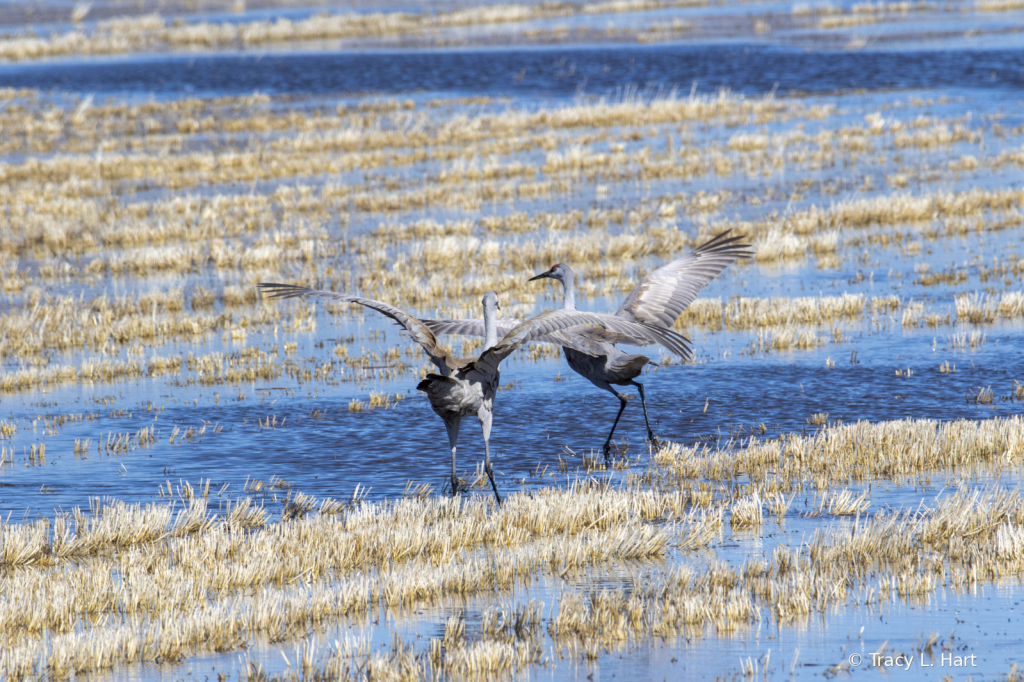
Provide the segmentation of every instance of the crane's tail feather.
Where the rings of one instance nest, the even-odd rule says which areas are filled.
[[[647,329],[654,336],[658,343],[685,360],[689,360],[692,356],[692,349],[690,340],[686,337],[670,329],[646,323],[637,323]]]
[[[421,380],[417,386],[416,389],[421,391],[428,392],[434,387],[437,382],[457,383],[453,378],[432,373],[428,373],[425,379]]]

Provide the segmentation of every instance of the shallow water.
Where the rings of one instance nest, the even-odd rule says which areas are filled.
[[[36,415],[89,414],[89,420],[66,425],[47,439],[46,466],[31,466],[21,458],[0,470],[0,513],[31,518],[57,508],[88,507],[90,497],[110,495],[130,502],[152,500],[158,485],[210,478],[225,500],[241,494],[247,477],[267,481],[276,476],[295,489],[319,497],[348,498],[359,484],[375,499],[400,495],[410,480],[442,487],[451,469],[442,426],[408,376],[389,381],[374,380],[372,371],[364,380],[339,386],[303,385],[287,379],[230,387],[176,390],[155,379],[112,386],[65,388],[39,395],[3,399],[4,417],[19,424],[19,437],[43,431],[32,423]],[[660,367],[643,375],[652,426],[659,437],[688,444],[747,439],[763,423],[772,433],[813,432],[807,420],[816,413],[827,413],[829,420],[982,419],[1021,413],[1020,404],[1012,400],[1013,382],[1024,376],[1024,335],[1019,325],[989,328],[980,349],[951,350],[943,332],[896,330],[853,333],[850,341],[816,350],[749,354],[750,333],[721,333],[704,339],[695,335],[696,364]],[[599,453],[618,408],[617,400],[570,372],[563,361],[518,362],[513,358],[503,369],[502,382],[516,381],[517,388],[498,393],[491,443],[500,486],[507,489],[566,480],[557,474],[560,455],[577,467],[581,462],[568,453]],[[615,438],[633,456],[647,452],[643,415],[634,389],[624,389],[632,398],[617,428]],[[158,443],[124,455],[100,455],[95,448],[108,433],[134,433],[147,426],[154,427]],[[316,334],[304,335],[296,356],[315,353],[315,340],[379,330],[396,334],[389,325],[376,320],[333,327],[327,317]],[[458,453],[460,470],[470,473],[483,454],[476,420],[464,421]],[[401,394],[406,398],[391,408],[350,414],[348,401],[365,398],[370,389]],[[172,430],[203,427],[223,426],[223,432],[204,434],[196,443],[168,444]],[[996,398],[992,405],[974,403],[970,392],[991,386]],[[92,438],[92,451],[78,458],[72,454],[75,438]],[[271,415],[279,422],[277,428],[262,428],[256,424]],[[130,413],[115,417],[102,399]],[[946,360],[957,370],[947,374],[938,369]],[[894,374],[912,368],[909,378]]]
[[[340,52],[336,53],[281,53],[218,55],[153,55],[8,65],[0,68],[0,86],[66,90],[100,94],[146,94],[159,98],[253,93],[370,95],[420,92],[514,97],[604,95],[628,85],[708,93],[723,88],[746,94],[805,92],[814,93],[856,89],[976,89],[1017,90],[1024,86],[1024,48],[869,51],[818,51],[752,44],[711,44],[619,45],[568,48],[554,47],[523,49]]]
[[[553,680],[659,680],[676,678],[705,679],[728,676],[742,669],[744,661],[757,662],[757,674],[808,679],[820,678],[826,669],[846,663],[844,674],[854,677],[874,674],[916,680],[933,680],[946,674],[954,678],[1001,679],[1019,658],[1019,629],[1023,620],[1019,589],[991,586],[966,595],[943,591],[920,603],[897,603],[880,607],[853,607],[784,627],[767,623],[737,632],[714,635],[697,633],[665,643],[629,642],[591,662],[577,660],[578,652],[545,643],[548,664],[530,670],[530,679]],[[468,631],[474,626],[474,614],[515,600],[484,598],[423,611],[411,616],[381,616],[378,622],[353,623],[314,632],[301,645],[313,647],[314,656],[330,650],[340,639],[369,639],[376,648],[390,645],[392,633],[398,632],[405,640],[442,636],[448,616],[465,614]],[[227,671],[232,674],[241,664],[259,664],[267,674],[287,672],[301,651],[299,644],[279,646],[258,643],[244,654],[201,655],[185,666],[148,666],[125,674],[124,680],[167,680],[194,679]],[[557,588],[536,586],[530,595],[557,597]],[[930,652],[918,649],[934,633],[939,641]],[[884,656],[894,659],[901,654],[905,659],[886,668]],[[977,622],[964,622],[965,612],[982,616]],[[639,567],[622,567],[627,574],[639,575]]]
[[[305,52],[128,56],[0,66],[0,86],[39,88],[56,100],[91,94],[135,101],[262,93],[296,96],[271,107],[328,106],[388,95],[415,100],[482,94],[510,99],[452,112],[533,108],[570,103],[572,97],[679,92],[811,93],[808,104],[835,103],[842,111],[825,124],[807,120],[806,131],[859,123],[880,109],[895,117],[976,115],[992,149],[1002,144],[991,123],[1011,129],[1024,123],[1019,92],[1024,83],[1024,50],[1015,44],[977,48],[960,38],[936,48],[862,51],[810,50],[749,41],[478,50]],[[106,497],[143,504],[162,500],[161,490],[209,479],[213,508],[250,494],[277,515],[287,495],[299,491],[320,498],[349,498],[357,489],[371,501],[401,496],[410,481],[443,489],[450,466],[442,425],[415,386],[422,355],[401,356],[409,370],[395,376],[343,366],[327,381],[278,380],[207,387],[182,384],[196,373],[108,384],[85,384],[0,396],[0,417],[17,425],[14,462],[0,466],[0,514],[12,522],[44,517]],[[643,376],[654,431],[665,440],[727,448],[752,437],[814,432],[813,414],[844,422],[904,419],[977,420],[1022,413],[1013,382],[1024,380],[1024,323],[1005,321],[990,325],[903,329],[898,312],[847,320],[814,329],[820,336],[843,335],[812,350],[764,351],[755,332],[691,330],[696,361],[650,368]],[[898,600],[882,608],[853,605],[792,625],[757,623],[733,633],[702,632],[685,639],[635,642],[605,652],[591,665],[580,652],[550,652],[551,666],[530,668],[519,676],[556,680],[711,678],[738,674],[748,659],[769,674],[812,678],[858,654],[862,671],[879,648],[918,656],[909,670],[876,671],[903,679],[1002,677],[1020,657],[1021,585],[1009,581],[958,594],[945,587],[916,604]],[[502,380],[517,385],[498,394],[491,443],[499,485],[505,494],[597,475],[619,483],[628,471],[590,472],[581,455],[598,455],[618,407],[615,399],[572,373],[562,359],[529,360],[522,352],[503,365]],[[979,276],[979,265],[1020,249],[1020,225],[996,233],[935,239],[918,254],[872,246],[840,247],[837,267],[819,269],[811,256],[797,264],[733,266],[706,289],[701,297],[834,295],[848,293],[927,301],[929,311],[953,310],[955,296],[993,286]],[[725,531],[710,549],[645,564],[600,566],[566,580],[549,577],[514,594],[447,603],[408,614],[376,613],[370,622],[343,622],[309,634],[321,653],[345,636],[367,636],[379,647],[397,631],[409,640],[442,636],[448,616],[462,612],[472,628],[486,607],[537,598],[552,606],[564,591],[631,585],[631,579],[678,563],[741,562],[769,556],[777,544],[798,547],[827,521],[800,515],[816,499],[808,493],[797,496],[783,526],[771,521],[757,534]],[[145,348],[143,357],[259,348],[310,369],[331,358],[334,341],[351,337],[350,347],[378,352],[401,341],[399,331],[380,315],[331,314],[319,306],[313,331],[251,330],[243,343],[211,336]],[[793,178],[734,177],[621,183],[604,202],[592,191],[528,203],[531,211],[624,203],[679,191],[728,190],[741,197],[779,189],[769,204],[729,203],[727,213],[746,219],[832,201],[821,193],[793,200]],[[95,679],[169,680],[239,673],[250,659],[271,673],[285,671],[297,644],[254,641],[247,653],[200,654],[181,664],[126,666]],[[962,483],[980,488],[1020,486],[1021,470],[1012,467],[997,477],[936,471],[927,482],[870,481],[871,514],[883,509],[913,508]],[[247,280],[205,270],[182,277],[102,278],[58,284],[51,293],[126,293]],[[1013,165],[976,174],[915,181],[909,192],[963,191],[978,187],[1021,187],[1021,168]],[[845,199],[866,174],[878,178],[876,195],[887,194],[883,179],[896,168],[866,156],[804,176],[838,181]],[[620,453],[647,461],[646,428],[634,389],[615,434]],[[464,421],[459,450],[460,474],[469,479],[484,453],[475,419]],[[151,426],[157,442],[125,454],[103,455],[98,446],[109,434],[134,433]],[[925,287],[912,284],[921,265],[969,272],[966,282]],[[403,214],[402,220],[506,214],[510,208],[496,205],[473,210],[434,208]],[[370,390],[403,395],[391,408],[349,412],[350,400],[366,400]],[[941,634],[932,668],[923,667],[916,644],[934,632]],[[384,219],[374,214],[353,217],[345,236],[366,234]],[[734,129],[695,127],[686,133],[726,145]],[[954,669],[941,659],[943,645],[951,655],[978,655],[978,666]],[[554,289],[540,284],[536,312],[559,305]],[[620,299],[583,298],[580,308],[613,311]],[[919,97],[942,102],[893,112],[891,103]],[[418,178],[445,166],[439,162],[395,172]],[[25,297],[13,292],[0,299],[3,312],[24,305]],[[205,428],[203,435],[171,444],[172,432]],[[47,416],[82,415],[48,433]],[[978,147],[954,143],[943,152],[952,160]],[[924,153],[910,149],[906,165],[933,163]],[[45,461],[29,460],[29,447],[45,441]],[[694,235],[700,218],[684,217],[675,225]],[[279,183],[270,180],[243,190],[270,194]],[[539,149],[517,158],[543,165],[545,152]],[[977,403],[972,397],[990,386],[994,403]],[[972,332],[985,335],[972,347],[956,336]],[[91,350],[64,355],[70,363],[97,355]],[[136,200],[169,193],[160,187],[135,194]],[[73,454],[76,438],[91,442],[84,454]],[[634,262],[635,271],[647,271],[657,259]],[[254,493],[246,482],[278,483]],[[860,491],[865,486],[835,480],[835,486]],[[344,181],[360,183],[366,174],[355,170]],[[301,179],[320,186],[324,177]]]

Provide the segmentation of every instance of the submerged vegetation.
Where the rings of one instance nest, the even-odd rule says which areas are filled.
[[[915,604],[992,585],[1018,590],[1024,574],[1024,504],[1016,487],[1024,458],[1024,377],[1018,358],[1023,310],[1024,124],[983,98],[902,91],[750,96],[697,88],[689,92],[626,89],[612,96],[525,100],[414,93],[395,98],[264,94],[144,98],[0,88],[0,504],[7,507],[0,529],[0,679],[59,679],[229,655],[231,675],[258,680],[488,679],[595,662],[642,646],[708,648],[718,635],[761,641],[761,628],[798,628],[849,609]],[[556,305],[560,292],[528,278],[558,262],[572,263],[580,308],[609,309],[653,269],[727,229],[746,237],[755,254],[722,275],[675,320],[698,353],[686,368],[665,357],[646,369],[650,383],[672,377],[676,393],[650,392],[651,416],[675,441],[645,453],[623,439],[609,468],[582,444],[598,441],[581,417],[591,389],[562,368],[558,346],[537,343],[516,355],[501,388],[519,419],[508,419],[495,466],[510,495],[502,508],[476,492],[488,483],[481,468],[465,495],[449,499],[424,478],[370,493],[377,470],[397,478],[434,458],[437,424],[421,428],[423,401],[409,389],[432,368],[409,340],[348,304],[261,301],[256,281],[293,282],[381,299],[426,317],[477,318],[483,292],[499,291],[502,316],[524,318]],[[472,45],[484,34],[533,43],[676,40],[717,35],[707,15],[665,22],[665,12],[707,3],[643,0],[469,6],[427,13],[362,11],[251,17],[242,3],[210,5],[239,16],[173,15],[191,5],[170,0],[163,16],[81,2],[59,31],[0,35],[0,60],[181,50]],[[974,21],[976,14],[1017,9],[1015,2],[795,4],[790,12],[748,15],[729,35],[795,32],[850,50],[876,24]],[[913,644],[922,657],[964,646],[930,631]],[[480,339],[453,338],[458,356],[478,354]],[[754,679],[757,661],[742,659],[735,676]],[[836,398],[839,384],[859,388],[849,405]],[[837,653],[825,675],[850,671]]]

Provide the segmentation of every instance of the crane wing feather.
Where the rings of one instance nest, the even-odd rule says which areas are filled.
[[[383,302],[342,293],[289,284],[275,283],[259,283],[257,287],[271,298],[322,297],[361,305],[377,311],[391,318],[408,332],[411,338],[425,350],[433,363],[446,375],[458,368],[458,364],[452,356],[438,345],[436,338],[428,326],[416,318],[395,307]]]
[[[606,350],[600,347],[601,343],[631,343],[633,340],[631,336],[618,332],[612,332],[601,327],[579,326],[540,336],[531,341],[552,343],[595,356],[603,354]],[[420,319],[435,334],[450,334],[481,337],[485,336],[483,319],[436,320],[430,319]],[[504,336],[523,321],[515,318],[499,318],[496,323],[499,335]]]
[[[562,309],[546,312],[519,325],[504,337],[493,347],[484,351],[475,363],[477,369],[495,373],[500,362],[524,343],[564,330],[580,326],[599,326],[611,332],[626,334],[632,339],[641,339],[647,342],[643,344],[658,343],[684,358],[688,358],[690,354],[689,341],[684,337],[670,330],[628,320],[612,315]],[[589,354],[590,350],[582,350]]]
[[[445,320],[420,319],[434,334],[448,334],[485,337],[484,323],[482,319],[467,319]],[[523,322],[515,318],[497,318],[497,334],[503,336]]]
[[[615,338],[623,336],[615,332],[609,332],[601,327],[574,327],[569,329],[556,332],[540,337],[536,341],[555,343],[565,348],[577,351],[596,358],[608,354],[610,345],[616,341],[604,341],[602,333],[606,334],[610,337]]]
[[[616,312],[616,316],[641,322],[670,328],[679,316],[696,298],[700,290],[737,259],[752,257],[752,252],[749,245],[743,242],[744,236],[730,236],[730,230],[718,235],[694,250],[646,275],[633,290]]]

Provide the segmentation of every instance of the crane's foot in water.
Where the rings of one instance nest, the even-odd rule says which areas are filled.
[[[603,449],[604,459],[606,468],[611,468],[611,445],[610,441],[604,444]]]
[[[468,483],[461,479],[452,477],[449,481],[451,485],[451,492],[452,498],[462,492],[468,491],[470,487]]]
[[[652,448],[653,452],[657,452],[664,446],[664,442],[651,432],[649,432],[649,442]]]

